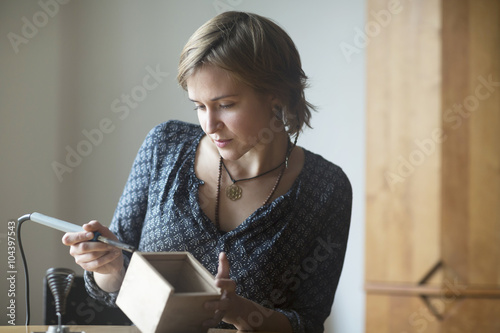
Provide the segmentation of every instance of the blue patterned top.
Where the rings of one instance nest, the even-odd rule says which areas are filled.
[[[303,168],[289,191],[268,204],[259,208],[235,229],[226,233],[220,232],[202,210],[198,196],[198,187],[204,182],[195,176],[194,165],[197,147],[204,134],[200,126],[177,121],[169,121],[155,127],[147,136],[138,153],[113,218],[110,228],[122,242],[135,246],[140,252],[177,251],[189,251],[214,275],[217,273],[218,255],[221,251],[226,251],[230,264],[230,276],[236,282],[239,295],[280,312],[288,317],[294,332],[323,332],[323,325],[330,312],[343,264],[350,222],[352,195],[349,180],[339,167],[304,149],[305,158]],[[87,289],[92,296],[110,305],[114,305],[117,293],[106,293],[97,287],[90,272],[85,273]],[[221,322],[220,327],[233,327]],[[248,318],[249,323],[260,318]]]

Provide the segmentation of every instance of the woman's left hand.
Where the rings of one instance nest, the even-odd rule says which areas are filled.
[[[205,308],[214,311],[214,317],[204,322],[204,327],[215,327],[221,320],[236,327],[240,331],[246,331],[261,330],[277,332],[292,332],[291,326],[288,318],[281,313],[269,309],[236,294],[236,282],[230,279],[229,272],[230,265],[225,253],[221,252],[219,256],[219,261],[218,272],[215,279],[215,285],[221,289],[221,298],[216,301],[209,301],[205,303]],[[253,318],[256,313],[263,321],[255,322],[255,326],[251,326],[252,321],[247,319]]]
[[[229,262],[225,253],[221,252],[219,255],[219,261],[218,272],[215,279],[215,285],[221,289],[221,298],[217,301],[209,301],[205,303],[205,308],[214,311],[214,317],[204,323],[204,326],[209,327],[214,327],[222,320],[228,323],[239,326],[238,324],[238,311],[244,304],[244,299],[236,294],[236,285],[235,281],[231,280],[229,274]]]

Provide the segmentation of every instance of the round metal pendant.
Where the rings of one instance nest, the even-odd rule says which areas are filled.
[[[242,196],[242,188],[235,184],[232,184],[226,187],[226,195],[230,200],[234,201],[240,199]]]

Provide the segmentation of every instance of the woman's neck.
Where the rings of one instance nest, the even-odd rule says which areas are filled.
[[[289,139],[288,135],[285,131],[274,133],[273,141],[269,142],[260,142],[249,151],[236,161],[225,161],[227,167],[231,170],[231,174],[235,179],[251,177],[261,174],[274,168],[283,162],[289,148]]]

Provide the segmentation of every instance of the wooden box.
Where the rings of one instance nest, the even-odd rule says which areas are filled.
[[[214,286],[214,278],[189,252],[170,252],[148,253],[134,252],[132,257],[116,302],[118,306],[143,333],[158,332],[207,332],[201,325],[204,321],[213,317],[213,311],[204,310],[204,303],[209,300],[215,300],[220,299],[220,289]]]

